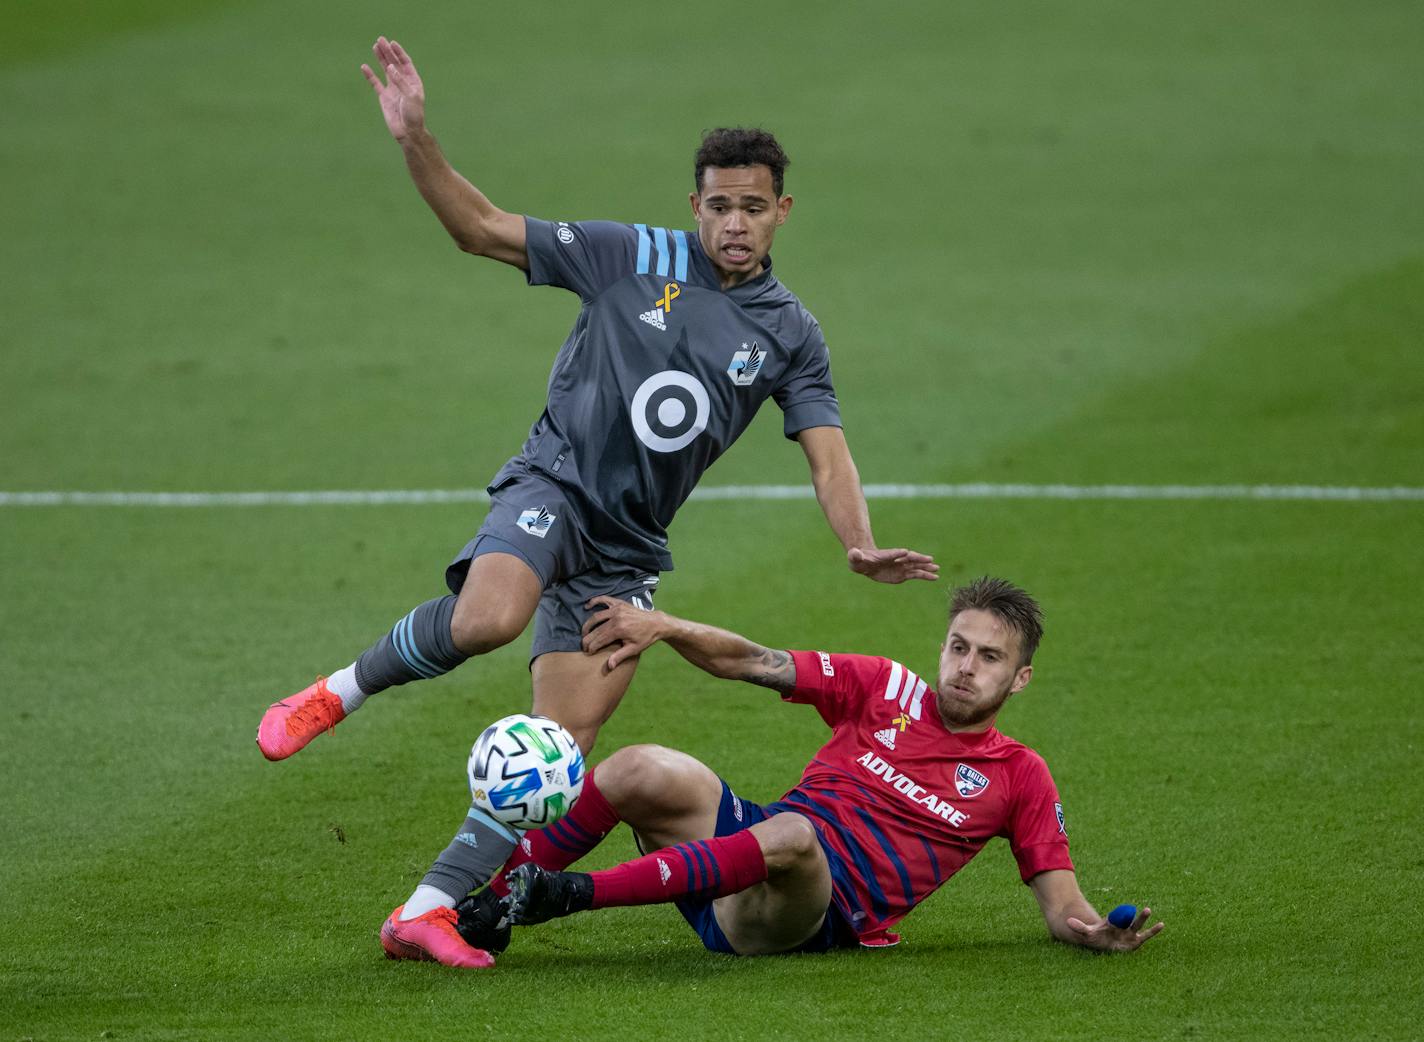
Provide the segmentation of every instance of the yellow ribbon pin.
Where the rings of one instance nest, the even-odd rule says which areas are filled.
[[[656,306],[660,307],[665,313],[670,313],[671,301],[680,295],[680,287],[675,283],[666,283],[664,289],[664,295],[655,302]]]

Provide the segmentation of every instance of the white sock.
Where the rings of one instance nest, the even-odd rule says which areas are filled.
[[[327,681],[327,688],[340,698],[345,713],[349,714],[359,708],[368,696],[360,688],[356,680],[355,662],[349,666],[334,673]]]
[[[439,907],[454,908],[457,903],[456,899],[438,888],[425,884],[419,884],[404,906],[398,921],[408,921]]]

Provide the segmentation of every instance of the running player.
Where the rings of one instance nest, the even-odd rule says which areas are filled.
[[[1129,927],[1114,927],[1089,904],[1078,887],[1056,786],[1041,756],[995,729],[996,718],[1007,698],[1027,686],[1042,629],[1040,608],[1027,593],[1000,579],[983,578],[955,591],[936,681],[931,685],[895,661],[867,656],[769,650],[729,632],[599,598],[584,646],[606,660],[610,667],[661,639],[709,674],[774,688],[788,701],[813,705],[834,732],[789,793],[765,807],[740,798],[710,769],[684,753],[651,745],[621,749],[597,766],[568,817],[531,835],[493,886],[461,905],[459,925],[447,931],[442,961],[458,963],[476,942],[501,947],[494,893],[508,887],[506,903],[512,922],[530,924],[588,909],[674,901],[710,950],[746,955],[896,944],[893,927],[997,836],[1004,836],[1054,938],[1094,949],[1134,950],[1163,928],[1144,907]],[[620,821],[628,822],[646,856],[590,875],[561,871],[595,846]]]
[[[425,123],[422,79],[401,45],[382,37],[373,46],[379,73],[362,66],[417,189],[462,250],[521,268],[532,284],[557,286],[578,293],[584,306],[553,364],[546,407],[522,448],[493,478],[487,520],[445,572],[450,594],[419,605],[351,664],[267,709],[258,731],[258,745],[269,760],[288,758],[383,689],[445,673],[516,638],[533,617],[533,711],[563,723],[586,751],[623,696],[637,663],[631,656],[609,671],[579,651],[587,599],[602,594],[650,608],[659,573],[672,567],[665,529],[706,469],[736,440],[768,397],[783,410],[786,437],[797,439],[807,458],[817,497],[852,570],[884,583],[936,578],[937,567],[928,556],[903,549],[876,549],[858,474],[844,438],[824,339],[814,318],[771,272],[770,247],[794,200],[782,190],[787,158],[770,133],[722,129],[706,134],[695,160],[694,233],[607,222],[555,223],[503,212],[449,165]],[[512,838],[490,820],[467,819],[442,861],[449,873],[432,877],[405,911],[414,918],[485,882],[513,848]]]

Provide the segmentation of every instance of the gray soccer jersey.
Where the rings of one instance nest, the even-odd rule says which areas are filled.
[[[787,438],[809,427],[842,425],[831,381],[827,348],[816,320],[767,268],[759,275],[725,292],[695,233],[608,222],[554,223],[526,217],[530,284],[558,286],[578,293],[584,305],[552,368],[546,406],[522,449],[492,480],[492,491],[528,467],[546,474],[570,489],[579,504],[587,538],[605,556],[654,571],[672,568],[665,529],[708,467],[737,439],[769,396],[782,408]]]

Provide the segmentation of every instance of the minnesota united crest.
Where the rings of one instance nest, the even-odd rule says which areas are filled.
[[[736,386],[747,386],[753,383],[761,369],[765,356],[756,342],[748,343],[742,343],[742,350],[735,352],[727,372]]]
[[[541,506],[536,508],[530,508],[523,511],[516,522],[517,526],[526,532],[541,539],[545,538],[556,517],[547,511],[545,507]]]

